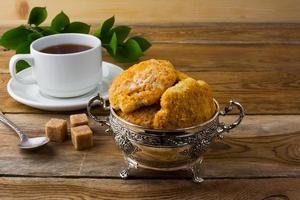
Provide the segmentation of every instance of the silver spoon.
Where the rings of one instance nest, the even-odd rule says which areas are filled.
[[[22,131],[11,121],[2,114],[4,113],[0,112],[0,121],[2,122],[11,128],[16,132],[20,139],[20,143],[18,144],[19,148],[24,149],[34,149],[42,146],[48,143],[49,141],[50,140],[46,137],[40,137],[28,138],[26,134]]]

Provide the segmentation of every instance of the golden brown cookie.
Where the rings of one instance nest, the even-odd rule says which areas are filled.
[[[178,82],[175,86],[171,87],[165,91],[161,98],[161,110],[156,113],[153,124],[154,128],[184,128],[193,126],[204,122],[208,120],[212,117],[215,112],[215,105],[213,101],[212,93],[207,83],[203,81],[197,81],[191,78],[187,78],[183,80]]]
[[[176,70],[175,72],[176,72],[177,77],[177,81],[179,81],[183,80],[187,78],[188,78],[190,77],[186,74],[182,72]]]
[[[155,114],[160,110],[160,108],[159,104],[155,104],[150,106],[140,108],[130,113],[125,113],[120,110],[116,111],[116,114],[120,117],[128,122],[145,127],[149,128],[153,128],[153,122]]]
[[[150,59],[151,60],[144,61],[134,65],[127,70],[118,76],[113,82],[109,90],[109,100],[112,107],[117,110],[121,109],[123,112],[128,113],[133,111],[143,106],[151,105],[157,102],[160,98],[164,91],[165,91],[175,83],[177,78],[173,65],[168,61],[164,60],[160,60]]]

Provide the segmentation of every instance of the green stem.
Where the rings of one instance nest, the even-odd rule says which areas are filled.
[[[41,33],[35,29],[33,29],[35,28],[30,25],[25,25],[26,28],[31,31],[38,33]]]

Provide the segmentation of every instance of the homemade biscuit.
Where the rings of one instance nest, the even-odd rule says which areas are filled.
[[[109,98],[110,104],[113,108],[117,110],[121,110],[125,113],[129,113],[139,108],[144,106],[148,106],[154,104],[159,101],[160,98],[163,93],[176,82],[177,76],[173,66],[169,61],[163,60],[158,60],[152,59],[150,60],[144,61],[134,65],[125,71],[116,78],[113,82],[109,90]]]
[[[150,106],[140,108],[130,113],[125,113],[120,110],[116,111],[116,114],[120,117],[128,122],[145,127],[149,128],[153,128],[153,123],[155,114],[160,110],[160,108],[159,104],[155,104]]]
[[[177,81],[180,81],[185,79],[190,77],[186,74],[182,72],[176,70],[175,73],[176,71]]]
[[[160,101],[161,109],[156,114],[154,118],[153,127],[156,128],[184,128],[193,126],[204,122],[208,120],[212,117],[215,112],[215,105],[213,99],[212,93],[207,83],[203,81],[197,81],[191,78],[187,78],[183,80],[178,82],[175,86],[171,87],[164,92],[162,96]]]

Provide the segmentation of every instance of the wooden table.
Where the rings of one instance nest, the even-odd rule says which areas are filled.
[[[182,172],[167,174],[141,170],[137,172],[128,180],[119,179],[119,171],[124,165],[122,155],[115,145],[111,136],[106,134],[103,128],[91,122],[95,135],[93,148],[85,151],[75,151],[69,140],[61,144],[53,143],[37,151],[32,152],[22,151],[16,146],[18,139],[10,129],[0,123],[0,199],[54,199],[59,198],[82,199],[236,199],[300,199],[300,55],[300,24],[245,24],[241,23],[227,24],[204,23],[190,26],[133,26],[135,33],[141,34],[153,41],[153,46],[143,59],[152,58],[170,59],[178,70],[182,70],[194,78],[206,80],[213,88],[215,97],[221,104],[222,109],[233,96],[244,105],[247,115],[239,128],[225,135],[225,139],[216,141],[205,155],[205,160],[203,165],[205,182],[196,185],[192,182],[189,174]],[[13,52],[1,50],[0,57],[0,109],[12,120],[31,136],[44,135],[44,123],[52,117],[68,118],[70,113],[52,113],[34,109],[20,104],[13,100],[6,91],[6,85],[10,77],[8,73],[8,61]],[[236,116],[230,116],[223,120],[230,121]],[[113,62],[105,53],[104,59]],[[124,68],[130,64],[118,64]]]

